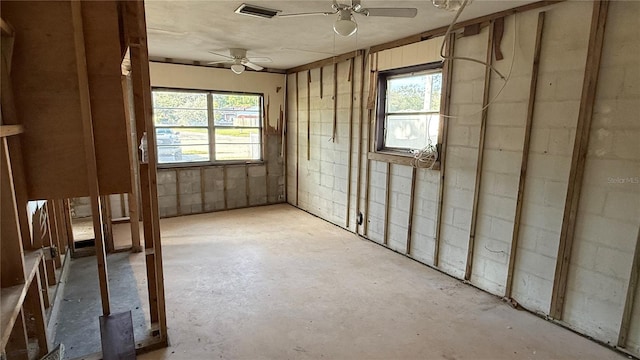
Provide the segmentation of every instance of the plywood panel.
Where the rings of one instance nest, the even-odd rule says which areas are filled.
[[[82,12],[88,75],[96,157],[100,190],[100,194],[104,195],[114,193],[127,193],[131,191],[130,182],[129,161],[123,91],[121,83],[121,50],[117,6],[115,1],[83,2]]]
[[[18,119],[24,126],[25,131],[22,137],[29,198],[36,199],[74,197],[86,195],[87,191],[84,160],[84,154],[78,95],[78,82],[76,72],[70,7],[68,2],[10,2],[2,1],[1,8],[3,18],[14,26],[16,34],[11,73]]]

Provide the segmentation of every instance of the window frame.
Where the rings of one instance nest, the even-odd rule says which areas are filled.
[[[398,156],[404,158],[413,158],[414,154],[409,150],[402,148],[385,147],[385,139],[386,119],[387,115],[386,108],[386,99],[388,79],[404,75],[408,76],[422,72],[439,72],[442,77],[440,101],[439,113],[439,118],[437,143],[435,145],[439,152],[441,147],[442,137],[442,121],[444,120],[442,114],[442,101],[445,91],[446,81],[444,71],[443,62],[440,61],[410,66],[379,71],[377,82],[376,115],[376,128],[374,153],[394,156]],[[428,113],[437,113],[435,112],[425,112]],[[414,113],[405,113],[408,114],[416,114]]]
[[[155,142],[156,150],[156,160],[158,168],[184,168],[217,165],[252,164],[264,164],[265,144],[264,123],[265,119],[264,108],[264,93],[221,90],[214,90],[161,87],[152,87],[152,96],[155,91],[193,93],[197,93],[206,94],[207,100],[207,126],[157,126],[154,120],[154,139],[156,135],[155,131],[160,128],[166,128],[174,130],[184,128],[206,128],[209,142],[209,161],[196,161],[170,162],[160,163],[158,159],[159,154],[158,149],[159,143]],[[258,111],[259,119],[259,127],[227,126],[216,126],[214,117],[213,98],[214,94],[227,95],[246,95],[257,96],[259,99]],[[244,159],[216,160],[216,155],[215,132],[216,128],[225,128],[258,129],[260,155],[259,159]],[[152,102],[152,111],[156,110]]]

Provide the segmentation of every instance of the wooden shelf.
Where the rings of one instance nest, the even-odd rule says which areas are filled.
[[[19,313],[32,280],[37,272],[38,267],[43,256],[42,251],[38,250],[24,254],[25,278],[26,283],[6,288],[0,289],[0,329],[1,333],[0,344],[0,349],[4,349]]]
[[[23,129],[22,125],[0,125],[0,137],[6,137],[16,135],[23,133]]]

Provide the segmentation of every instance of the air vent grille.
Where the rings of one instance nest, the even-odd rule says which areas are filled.
[[[277,15],[280,10],[275,10],[257,6],[245,4],[241,4],[235,11],[235,13],[251,16],[258,17],[267,18],[271,18]]]

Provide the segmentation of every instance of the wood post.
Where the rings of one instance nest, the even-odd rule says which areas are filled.
[[[414,206],[415,200],[414,202],[416,184],[417,174],[417,167],[412,167],[411,183],[410,196],[410,201],[408,214],[407,235],[405,252],[407,255],[411,255],[412,235],[412,228],[413,220]]]
[[[131,189],[127,196],[129,212],[130,227],[132,242],[132,252],[142,252],[140,240],[139,218],[140,218],[138,207],[138,199],[139,191],[135,167],[138,161],[137,148],[134,144],[136,138],[133,134],[131,112],[131,105],[129,95],[129,87],[126,75],[121,76],[121,84],[123,92],[124,109],[126,124],[126,128],[127,134],[130,138],[128,142],[129,162],[129,168],[131,183]]]
[[[600,67],[600,64],[609,0],[593,1],[593,9],[583,84],[571,165],[562,224],[551,303],[550,316],[556,319],[562,319],[571,253],[575,232],[575,228],[588,146],[591,123]]]
[[[333,123],[332,136],[332,140],[335,144],[337,135],[337,115],[338,93],[337,91],[338,87],[338,63],[334,61],[333,66]]]
[[[545,16],[545,12],[540,12],[538,16],[534,53],[527,111],[521,166],[517,196],[516,209],[514,216],[514,222],[511,245],[508,264],[508,270],[505,288],[505,298],[511,298],[515,265],[519,238],[519,234],[525,187],[528,164],[531,134],[532,125],[534,114],[537,86],[543,32]]]
[[[311,123],[310,119],[311,115],[310,103],[311,96],[310,92],[311,76],[311,71],[310,68],[307,72],[307,161],[310,161],[310,133],[311,135],[310,129]]]
[[[349,76],[350,88],[349,115],[348,146],[347,171],[346,198],[346,213],[345,228],[349,229],[350,225],[351,188],[353,147],[352,141],[353,133],[353,122],[354,100],[354,72],[355,58],[350,58]]]
[[[360,80],[359,99],[358,139],[356,155],[357,157],[356,191],[356,204],[355,213],[356,219],[360,219],[360,206],[361,188],[362,166],[362,144],[363,138],[364,106],[364,83],[365,79],[366,57],[365,53],[363,51],[361,54]],[[359,227],[363,224],[356,224],[356,234],[359,234]]]
[[[384,227],[384,234],[383,241],[384,245],[388,245],[388,238],[389,216],[390,201],[391,191],[391,163],[387,162],[386,173],[385,199]]]
[[[443,85],[444,93],[441,97],[440,111],[441,115],[439,130],[440,144],[438,161],[440,162],[440,185],[438,190],[438,194],[436,222],[436,229],[434,243],[433,266],[438,267],[439,263],[439,259],[442,225],[442,218],[444,211],[444,198],[446,166],[446,154],[448,143],[448,129],[449,123],[450,107],[452,87],[453,64],[453,60],[445,60],[443,67]],[[455,42],[455,34],[451,34],[447,40],[446,55],[450,57],[454,56]]]
[[[48,353],[50,344],[49,343],[47,335],[47,329],[45,311],[42,295],[39,275],[37,273],[30,282],[23,307],[27,319],[32,319],[33,336],[36,337],[39,345],[38,356],[42,357]]]
[[[87,68],[83,27],[81,8],[82,4],[79,2],[70,2],[74,32],[76,63],[78,76],[80,103],[82,118],[83,137],[85,153],[85,162],[87,169],[87,182],[91,203],[96,253],[103,315],[110,315],[109,285],[106,264],[106,254],[103,236],[101,209],[100,202],[95,147],[93,135],[93,125],[91,109]]]
[[[464,279],[469,280],[471,276],[473,265],[473,259],[475,243],[476,228],[478,213],[479,198],[481,189],[482,170],[483,166],[484,147],[487,123],[488,108],[487,106],[490,100],[490,90],[491,68],[487,65],[485,71],[484,86],[482,108],[481,124],[478,147],[478,156],[477,161],[474,194],[471,222]],[[493,36],[495,23],[492,19],[489,29],[487,50],[486,63],[491,65],[493,57]]]
[[[296,104],[296,193],[295,206],[299,206],[299,166],[300,162],[299,159],[300,137],[300,119],[299,96],[299,74],[300,73],[296,72],[295,77],[295,92],[296,96],[295,100]]]
[[[25,360],[29,360],[28,347],[28,338],[26,330],[24,312],[20,310],[5,348],[7,357],[8,359]]]

